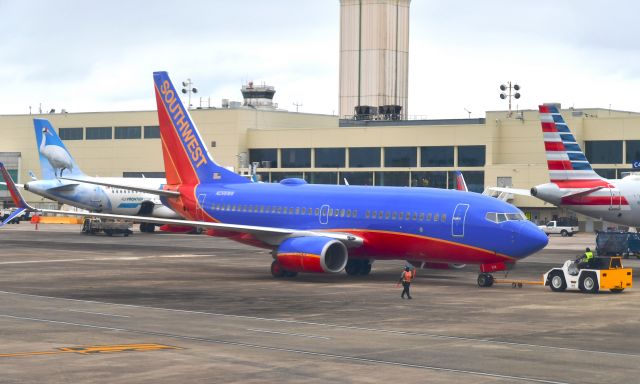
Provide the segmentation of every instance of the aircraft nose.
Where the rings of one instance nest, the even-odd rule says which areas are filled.
[[[516,254],[515,256],[519,258],[524,258],[543,249],[548,243],[548,236],[541,230],[531,222],[524,222],[519,231],[517,239]]]

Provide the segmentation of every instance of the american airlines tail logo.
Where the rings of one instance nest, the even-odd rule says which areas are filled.
[[[171,84],[168,80],[164,80],[160,88],[163,100],[174,125],[180,133],[180,138],[184,146],[189,152],[190,158],[197,169],[208,162],[200,145],[189,120],[187,117],[182,105],[177,100],[175,92],[172,88]]]

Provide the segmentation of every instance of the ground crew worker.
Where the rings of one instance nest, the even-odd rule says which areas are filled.
[[[580,268],[591,267],[594,257],[593,252],[589,249],[591,248],[587,247],[584,253],[580,258],[575,261],[578,262],[578,268]]]
[[[410,294],[410,285],[413,278],[415,274],[408,265],[407,265],[401,275],[401,277],[398,283],[402,283],[403,289],[401,296],[403,300],[406,293],[408,299],[412,299],[411,295]]]

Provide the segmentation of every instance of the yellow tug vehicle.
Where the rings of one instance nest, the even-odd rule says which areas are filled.
[[[584,262],[579,264],[575,261],[567,260],[561,268],[553,268],[543,275],[543,279],[544,285],[548,285],[552,291],[559,292],[567,290],[581,291],[588,293],[596,293],[602,290],[609,290],[615,293],[621,293],[624,289],[632,287],[632,269],[623,267],[621,257],[594,257],[593,261],[587,265]]]

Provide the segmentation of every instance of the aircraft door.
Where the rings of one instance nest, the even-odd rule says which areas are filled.
[[[319,218],[320,224],[328,224],[329,212],[329,205],[322,205],[320,209],[320,214]]]
[[[469,204],[461,204],[456,205],[452,219],[452,236],[457,237],[464,237],[464,228],[465,224],[466,216],[469,206]]]
[[[621,201],[622,199],[620,190],[611,188],[612,189],[609,189],[611,196],[610,210],[620,210],[621,208]]]
[[[200,221],[204,221],[204,207],[206,198],[206,194],[199,194],[198,197],[198,203],[196,207],[196,219]]]

